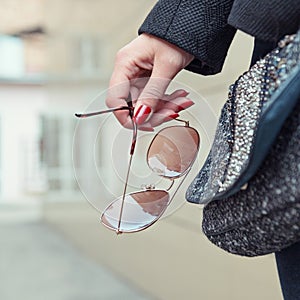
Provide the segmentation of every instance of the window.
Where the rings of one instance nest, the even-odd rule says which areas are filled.
[[[72,146],[75,123],[74,119],[63,115],[43,115],[41,118],[40,161],[45,169],[48,185],[48,190],[50,191],[71,192],[78,189],[74,176],[72,161]]]
[[[98,73],[100,68],[101,61],[100,40],[96,37],[86,36],[82,37],[76,38],[72,41],[70,49],[72,55],[71,56],[72,60],[71,63],[72,67],[71,67],[74,71],[78,72],[82,75],[92,75]]]
[[[9,78],[18,78],[24,76],[24,51],[23,42],[20,38],[16,37],[8,36],[4,35],[0,35],[0,77]]]

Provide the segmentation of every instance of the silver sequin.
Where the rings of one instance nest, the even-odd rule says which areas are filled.
[[[288,36],[285,40],[280,42],[279,47],[262,59],[257,62],[251,69],[242,75],[234,84],[229,87],[228,99],[222,109],[213,144],[207,159],[202,169],[189,188],[187,192],[187,199],[192,202],[201,203],[206,203],[213,199],[216,195],[228,191],[236,182],[248,166],[251,157],[251,153],[255,140],[258,122],[272,100],[272,96],[277,90],[280,85],[288,76],[299,63],[300,59],[300,30],[295,36]]]

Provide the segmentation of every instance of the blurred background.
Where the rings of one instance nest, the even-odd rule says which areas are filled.
[[[89,125],[78,135],[75,144],[73,140],[77,121],[74,117],[74,112],[82,111],[107,88],[116,52],[136,36],[138,27],[156,1],[136,0],[117,1],[111,0],[0,0],[0,274],[0,300],[28,299],[83,300],[106,299],[245,299],[282,300],[273,255],[250,259],[230,255],[211,245],[201,232],[201,207],[184,203],[184,188],[177,198],[178,207],[152,227],[141,233],[117,236],[99,224],[99,211],[101,207],[87,201],[79,187],[75,172],[81,172],[89,182],[90,166],[86,163]],[[248,66],[252,48],[252,38],[238,32],[231,47],[222,74],[210,77],[204,77],[183,71],[175,80],[206,101],[193,106],[192,116],[207,115],[207,123],[200,121],[199,131],[208,131],[209,126],[214,127],[221,107],[227,97],[227,88]],[[100,165],[99,171],[105,180],[99,186],[99,202],[115,195],[121,186],[123,180],[115,181],[109,168],[113,152],[104,145],[116,137],[110,118],[109,128],[97,146]],[[199,154],[199,161],[194,172],[198,171],[209,148],[209,143],[204,143]],[[113,191],[104,189],[110,184]]]

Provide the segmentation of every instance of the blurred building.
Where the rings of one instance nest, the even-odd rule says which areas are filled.
[[[78,185],[75,179],[72,158],[72,151],[74,131],[77,121],[74,117],[74,113],[85,109],[95,96],[107,89],[116,51],[137,35],[137,29],[156,0],[138,0],[114,1],[108,0],[29,0],[25,2],[20,0],[2,0],[0,8],[0,201],[26,201],[33,196],[45,196],[57,199],[75,199],[79,194]],[[247,56],[252,52],[248,37],[240,36],[242,38],[231,51],[231,55],[223,73],[207,79],[188,72],[182,72],[178,77],[181,81],[200,93],[209,101],[209,105],[217,112],[225,99],[227,88],[248,64]],[[90,184],[90,167],[86,162],[87,153],[82,148],[74,157],[75,163],[81,170],[82,177]],[[92,126],[87,124],[80,133],[81,145],[86,145]],[[115,186],[115,178],[105,171],[108,180],[105,184]],[[107,159],[99,154],[103,170],[108,163]],[[104,154],[99,144],[96,150]],[[105,107],[102,100],[98,108]],[[111,138],[108,132],[107,139]]]
[[[74,112],[82,110],[97,93],[106,89],[116,51],[136,34],[136,29],[146,13],[155,1],[137,0],[118,1],[96,0],[30,0],[26,1],[16,0],[2,0],[0,10],[0,201],[27,201],[28,197],[43,195],[73,198],[78,195],[78,186],[75,179],[72,161],[72,147],[75,124]],[[84,159],[84,153],[82,153],[76,160]],[[140,19],[135,18],[140,10]]]

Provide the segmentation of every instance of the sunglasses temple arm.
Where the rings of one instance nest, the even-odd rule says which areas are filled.
[[[133,130],[133,134],[130,152],[130,157],[128,165],[125,183],[123,192],[122,197],[122,201],[121,205],[120,210],[118,225],[116,232],[118,234],[122,233],[122,231],[120,231],[121,221],[122,221],[123,209],[126,195],[128,183],[131,167],[133,155],[135,149],[137,137],[137,125],[134,120],[132,120]]]
[[[113,108],[106,110],[95,112],[82,114],[80,113],[75,113],[75,116],[79,118],[84,118],[98,115],[113,112],[123,110],[129,110],[131,112],[133,108],[131,107],[133,106],[121,106],[123,107]]]
[[[135,149],[137,137],[137,123],[136,125],[135,121],[132,120],[133,128],[133,134],[131,146],[130,153],[131,157],[133,154]]]
[[[130,157],[128,165],[125,183],[123,192],[122,197],[122,201],[121,205],[120,210],[118,225],[116,232],[118,234],[122,233],[122,231],[120,231],[121,224],[123,212],[123,209],[126,195],[128,183],[131,167],[133,155],[135,148],[137,137],[137,125],[132,119],[133,127],[133,134],[131,147],[130,152]]]
[[[134,109],[132,99],[131,93],[129,93],[128,98],[126,100],[127,104],[129,108],[129,114],[132,119],[133,116],[133,111]]]
[[[116,232],[118,234],[122,233],[122,231],[120,230],[122,218],[124,205],[127,189],[128,183],[130,172],[132,161],[133,155],[130,155],[130,159],[128,165],[127,173],[126,175],[126,179],[122,196],[122,200],[120,210],[119,218],[118,222],[118,226]]]

